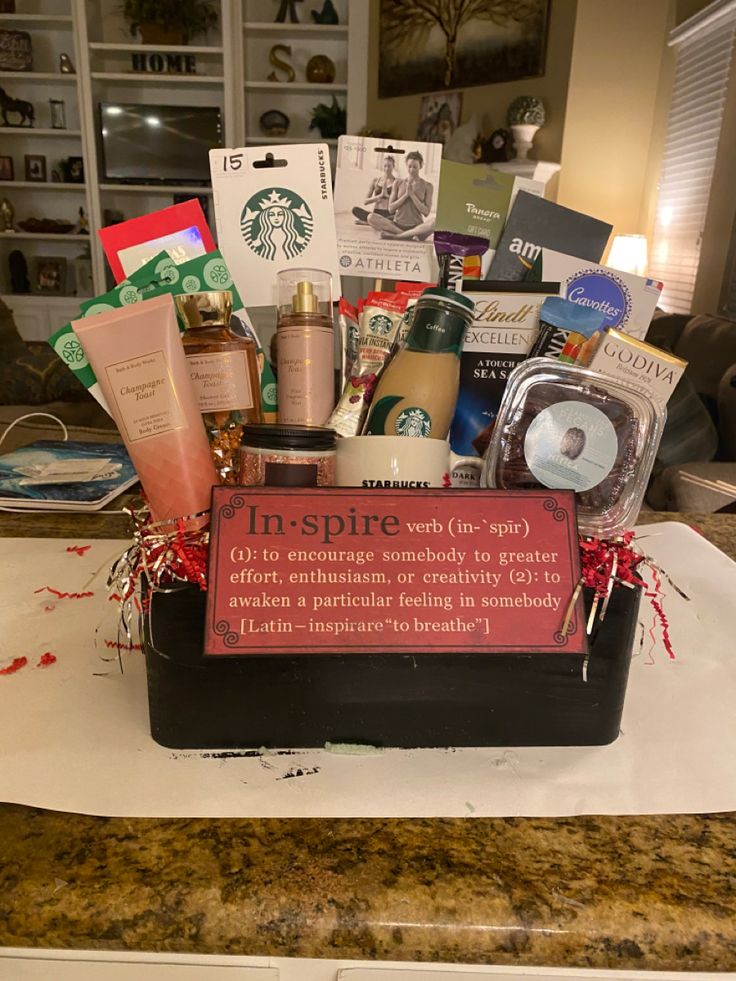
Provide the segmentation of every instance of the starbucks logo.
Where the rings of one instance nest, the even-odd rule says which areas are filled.
[[[375,334],[381,336],[385,336],[391,331],[392,325],[392,321],[386,315],[377,315],[369,319],[369,329]]]
[[[431,429],[431,419],[428,413],[420,407],[413,407],[404,410],[397,416],[395,424],[395,433],[400,436],[425,438],[429,437]]]
[[[88,365],[88,361],[81,345],[74,333],[66,333],[61,336],[54,345],[54,349],[58,356],[73,370],[77,370]]]
[[[246,203],[241,215],[241,230],[246,243],[257,256],[270,261],[283,258],[291,261],[306,249],[311,239],[313,230],[313,219],[311,211],[302,198],[292,191],[282,188],[273,188],[263,196],[263,192],[252,196]]]

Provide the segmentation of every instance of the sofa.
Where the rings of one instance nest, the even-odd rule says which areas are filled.
[[[20,337],[10,308],[0,298],[0,441],[0,452],[5,452],[39,439],[63,439],[63,430],[50,416],[54,416],[67,426],[70,439],[109,442],[117,441],[120,437],[112,420],[45,342],[26,342]]]
[[[713,512],[732,506],[736,495],[706,487],[719,481],[736,485],[736,322],[720,316],[660,314],[653,319],[647,334],[647,341],[688,361],[688,367],[669,402],[667,423],[658,454],[655,472],[647,493],[647,504],[657,510]]]

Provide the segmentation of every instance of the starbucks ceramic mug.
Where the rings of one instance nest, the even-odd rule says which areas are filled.
[[[445,441],[428,438],[415,438],[395,436],[354,436],[338,440],[336,459],[336,486],[382,489],[449,487],[449,447]]]

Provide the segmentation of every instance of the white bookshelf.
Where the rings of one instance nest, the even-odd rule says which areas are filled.
[[[158,194],[169,196],[176,194],[192,194],[193,196],[202,195],[208,196],[212,194],[212,187],[206,187],[190,185],[165,185],[109,184],[99,184],[99,190],[113,192],[117,194],[145,194],[149,195]]]
[[[145,85],[166,85],[167,87],[181,85],[213,85],[222,88],[225,80],[224,76],[194,75],[181,74],[175,75],[147,73],[145,77]],[[138,73],[92,72],[91,77],[92,81],[109,82],[115,82],[134,85],[140,89],[142,80]]]
[[[2,135],[3,141],[7,138],[18,137],[26,140],[30,138],[43,137],[53,137],[67,139],[81,137],[81,129],[58,129],[21,126],[0,127],[0,135]]]
[[[349,29],[348,25],[344,23],[337,25],[326,25],[304,22],[295,24],[289,23],[276,23],[260,21],[245,21],[243,25],[243,30],[247,35],[258,34],[270,34],[282,36],[287,34],[292,36],[309,35],[321,37],[334,37],[343,36],[347,37]]]
[[[92,244],[92,235],[49,233],[31,233],[20,230],[17,223],[33,217],[78,222],[80,206],[91,219],[90,189],[87,183],[52,181],[52,170],[62,171],[62,161],[69,157],[83,157],[86,165],[83,137],[83,79],[79,70],[78,34],[72,0],[18,0],[16,13],[0,13],[0,27],[24,29],[32,35],[34,70],[30,72],[0,72],[0,84],[11,97],[31,102],[35,112],[35,126],[10,126],[0,128],[0,152],[13,158],[15,180],[0,182],[0,197],[10,201],[15,213],[16,231],[0,233],[0,292],[15,314],[24,337],[40,340],[61,325],[70,310],[78,311],[79,298],[65,295],[12,294],[8,261],[12,251],[20,250],[27,261],[28,277],[32,282],[35,259],[60,258],[67,261],[67,288],[74,289],[74,260],[83,257]],[[25,155],[45,156],[47,181],[42,182],[26,180]],[[52,128],[50,99],[63,100],[67,129]],[[58,58],[63,52],[69,56],[77,70],[76,74],[61,73]]]
[[[222,55],[224,51],[223,46],[205,45],[157,45],[151,49],[159,53],[204,54]],[[118,52],[136,52],[142,49],[140,42],[131,43],[89,42],[89,51]]]
[[[213,196],[209,185],[119,184],[105,179],[99,132],[98,103],[115,101],[156,105],[218,106],[222,114],[225,146],[262,145],[323,140],[317,131],[308,129],[311,110],[318,102],[331,102],[333,95],[347,108],[348,132],[360,130],[366,119],[368,0],[334,0],[340,21],[338,25],[313,24],[307,4],[297,4],[301,24],[274,24],[275,0],[216,0],[219,26],[190,45],[142,45],[122,19],[120,0],[16,0],[20,10],[12,14],[0,13],[0,26],[29,30],[34,45],[34,72],[0,72],[0,84],[14,97],[32,102],[37,113],[34,127],[0,127],[0,153],[14,157],[15,181],[0,181],[0,197],[11,200],[16,222],[31,217],[77,220],[80,206],[87,214],[91,234],[33,234],[19,231],[0,234],[0,293],[22,322],[24,337],[45,337],[77,312],[80,297],[10,293],[8,258],[14,247],[24,252],[31,276],[36,257],[64,257],[69,268],[89,248],[96,294],[104,291],[107,284],[106,261],[96,232],[103,225],[105,209],[121,211],[126,219],[173,204],[173,195]],[[131,54],[138,52],[195,55],[197,74],[185,75],[132,72]],[[294,83],[269,82],[269,51],[276,43],[291,44],[297,77]],[[337,76],[333,85],[317,85],[306,81],[305,69],[309,56],[324,53],[336,63]],[[51,171],[70,155],[84,158],[85,182],[78,184],[51,181]],[[292,122],[286,137],[270,137],[260,131],[259,116],[271,107],[286,112]],[[46,156],[48,182],[25,181],[25,154],[40,154]],[[64,99],[67,130],[51,127],[49,100]],[[69,54],[77,74],[59,72],[59,54]],[[210,223],[214,232],[214,212],[210,206]],[[311,4],[320,10],[321,0]]]
[[[37,13],[0,13],[0,26],[6,25],[9,27],[15,26],[32,28],[49,27],[58,27],[65,26],[71,29],[73,22],[71,14],[60,15]]]
[[[347,110],[347,132],[355,132],[365,125],[367,109],[367,45],[369,4],[364,0],[334,0],[339,20],[337,26],[313,23],[310,8],[321,9],[321,1],[311,5],[296,3],[299,23],[275,23],[274,18],[278,8],[274,0],[235,0],[241,5],[242,31],[234,40],[238,47],[234,61],[242,70],[242,96],[243,140],[246,145],[262,145],[307,142],[326,142],[336,146],[336,139],[323,140],[317,129],[309,130],[312,111],[318,103],[331,104],[333,97]],[[332,84],[309,83],[306,76],[306,67],[311,56],[325,54],[335,64],[336,76]],[[260,123],[261,116],[273,108],[289,116],[290,124],[285,137],[271,137],[263,132]],[[277,57],[291,64],[296,76],[293,82],[268,80],[273,70],[281,80],[284,73],[269,61],[273,45],[288,45],[292,54],[277,53]]]
[[[0,190],[4,187],[12,187],[12,190],[31,190],[41,192],[86,191],[86,184],[82,183],[71,183],[47,181],[46,182],[34,181],[23,181],[17,180],[12,182],[0,182]]]

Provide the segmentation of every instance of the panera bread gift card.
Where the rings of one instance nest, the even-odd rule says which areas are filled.
[[[304,267],[329,271],[333,279],[333,291],[338,290],[340,270],[337,258],[329,146],[323,143],[284,146],[211,150],[209,156],[219,246],[230,269],[235,283],[248,306],[276,306],[276,274],[287,269]]]
[[[525,278],[539,255],[543,247],[554,249],[582,259],[599,262],[605,249],[612,226],[593,217],[577,212],[523,191],[519,191],[500,240],[487,278],[494,280],[519,280]]]
[[[581,306],[599,311],[605,315],[606,319],[604,324],[605,328],[617,328],[639,339],[644,339],[659,299],[663,283],[607,267],[543,247],[531,276],[561,282],[561,295]]]
[[[491,249],[495,249],[502,232],[510,206],[515,180],[513,175],[499,172],[484,164],[469,164],[443,160],[441,166],[441,179],[436,224],[437,229],[484,239]]]
[[[441,175],[436,224],[436,229],[482,238],[488,241],[491,254],[495,251],[510,212],[520,191],[543,198],[545,185],[541,182],[499,171],[490,165],[461,163],[453,161],[443,160],[441,166]]]
[[[442,152],[442,144],[388,140],[368,137],[341,136],[339,140],[335,189],[335,218],[341,274],[347,276],[387,278],[424,282],[436,280],[436,263],[433,245]]]

